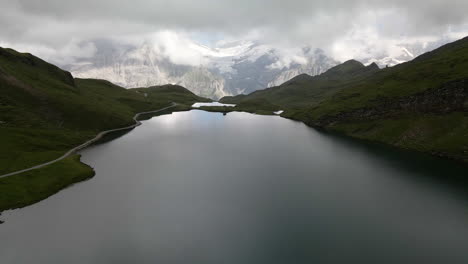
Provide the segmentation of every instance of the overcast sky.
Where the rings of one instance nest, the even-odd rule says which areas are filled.
[[[76,57],[92,56],[96,50],[91,40],[98,38],[111,38],[122,42],[138,44],[145,40],[160,40],[161,32],[171,32],[170,36],[174,39],[190,39],[213,46],[220,40],[249,40],[260,41],[279,48],[288,49],[308,45],[325,50],[336,59],[341,60],[382,52],[391,52],[392,48],[400,43],[406,43],[460,38],[468,35],[468,0],[462,0],[328,0],[196,0],[134,0],[130,1],[116,0],[85,0],[75,1],[53,0],[0,0],[0,46],[13,48],[29,52],[57,62],[70,62]]]

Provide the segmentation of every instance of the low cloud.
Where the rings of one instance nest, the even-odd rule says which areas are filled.
[[[172,63],[192,66],[205,65],[209,62],[209,56],[212,54],[209,54],[208,50],[200,49],[200,46],[196,45],[192,39],[187,34],[181,33],[177,33],[172,31],[164,30],[151,35],[150,41],[156,53],[158,53],[171,61]]]
[[[269,45],[283,51],[284,55],[276,67],[301,60],[300,48],[307,45],[316,48],[321,48],[339,60],[370,57],[383,53],[390,53],[403,43],[415,41],[442,40],[448,41],[468,35],[468,0],[417,0],[413,1],[393,0],[329,0],[325,1],[293,0],[286,3],[282,0],[201,0],[197,1],[185,0],[135,0],[131,1],[115,0],[86,0],[66,2],[59,0],[0,0],[2,15],[0,19],[0,45],[34,53],[61,63],[73,61],[78,56],[92,56],[94,50],[92,41],[98,38],[103,39],[107,38],[137,45],[148,41],[153,43],[156,50],[176,63],[192,65],[205,63],[203,51],[196,50],[191,46],[197,35],[214,36],[218,38],[255,41]]]
[[[13,47],[18,50],[24,52],[28,52],[40,57],[45,60],[61,65],[65,65],[73,63],[77,60],[75,59],[89,58],[95,55],[96,51],[95,45],[91,42],[79,42],[72,40],[63,46],[55,48],[45,45],[39,43],[35,44],[19,43],[12,43],[0,41],[0,47]]]

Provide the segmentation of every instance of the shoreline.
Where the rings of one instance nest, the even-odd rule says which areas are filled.
[[[143,112],[138,113],[134,115],[133,119],[135,122],[135,124],[128,126],[120,128],[113,129],[102,131],[93,138],[76,147],[74,147],[58,158],[41,164],[36,165],[32,167],[12,172],[6,174],[0,175],[0,179],[6,178],[10,176],[17,175],[26,172],[42,168],[55,163],[64,159],[77,152],[78,151],[83,149],[96,142],[106,135],[110,133],[120,131],[132,129],[141,125],[141,121],[138,120],[138,117],[141,115],[156,113],[161,112],[174,107],[179,104],[173,102],[170,106],[156,110]]]
[[[395,145],[388,142],[376,140],[371,139],[362,137],[354,136],[341,131],[328,128],[327,127],[319,126],[315,124],[299,118],[295,118],[291,116],[283,115],[286,113],[284,112],[278,115],[273,113],[269,113],[270,111],[253,110],[233,107],[232,108],[226,107],[219,107],[216,106],[212,107],[208,107],[194,108],[196,109],[209,112],[215,112],[225,114],[232,112],[244,112],[252,114],[262,115],[277,116],[290,120],[303,123],[304,125],[322,132],[328,133],[332,135],[338,135],[349,138],[355,140],[361,141],[364,143],[370,143],[387,146],[393,148],[403,151],[411,151],[413,152],[427,155],[444,160],[455,162],[459,164],[464,165],[468,167],[468,160],[461,158],[457,157],[450,153],[433,150],[426,151],[409,147]]]

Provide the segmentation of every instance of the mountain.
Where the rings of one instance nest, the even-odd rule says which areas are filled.
[[[307,48],[303,49],[303,53],[307,59],[307,62],[304,64],[300,64],[296,63],[292,65],[287,69],[285,69],[279,74],[275,77],[275,79],[268,83],[267,87],[271,87],[278,86],[301,74],[306,74],[311,76],[315,76],[320,74],[326,71],[330,68],[338,64],[336,61],[326,56],[323,50],[319,49],[314,50]]]
[[[320,50],[303,49],[300,55],[302,63],[281,63],[282,55],[280,51],[269,46],[247,41],[241,41],[225,43],[213,49],[193,42],[186,49],[200,58],[196,65],[179,62],[174,62],[158,47],[151,43],[145,43],[140,46],[123,45],[107,40],[98,40],[94,42],[96,49],[96,55],[90,58],[80,58],[75,63],[62,66],[71,72],[75,77],[84,78],[100,78],[108,80],[115,84],[128,88],[145,87],[170,83],[184,86],[198,95],[217,99],[224,96],[250,92],[267,87],[280,84],[294,76],[303,73],[314,75],[319,74],[338,63],[328,57]]]
[[[367,60],[366,63],[375,63],[381,67],[390,67],[406,62],[413,60],[416,56],[415,54],[419,55],[423,53],[423,52],[414,53],[410,51],[409,50],[408,48],[404,47],[399,47],[399,49],[392,55],[384,55],[373,58]]]
[[[387,68],[381,69],[374,63],[366,67],[362,63],[352,60],[337,66],[318,76],[301,75],[281,85],[249,94],[222,98],[220,102],[239,104],[234,110],[243,110],[260,113],[271,113],[278,110],[285,110],[282,116],[303,122],[311,126],[337,132],[357,138],[380,142],[403,148],[410,149],[468,162],[468,37],[451,43],[417,57],[411,61]]]
[[[71,74],[30,54],[20,53],[10,49],[0,48],[0,146],[0,175],[34,166],[58,158],[70,149],[94,137],[99,131],[126,126],[134,123],[133,117],[135,113],[163,108],[175,101],[180,109],[185,109],[197,101],[208,101],[179,86],[169,85],[138,89],[125,89],[104,80],[73,78]],[[93,176],[93,170],[79,161],[79,157],[72,156],[66,159],[43,168],[22,174],[0,179],[0,210],[24,206],[45,198],[73,183]]]
[[[316,76],[312,76],[305,74],[299,75],[279,86],[256,91],[248,95],[239,95],[231,97],[225,97],[220,100],[224,103],[246,103],[252,100],[266,100],[278,106],[280,111],[287,108],[300,108],[309,106],[320,102],[329,96],[342,89],[351,83],[365,78],[380,70],[376,64],[372,64],[366,67],[361,63],[355,60],[350,60],[342,64],[335,66],[324,73]]]
[[[434,41],[402,41],[401,43],[393,45],[392,48],[385,52],[378,53],[371,52],[372,55],[365,56],[359,59],[366,64],[375,63],[382,68],[395,66],[399,64],[407,62],[412,60],[418,56],[431,51],[453,41],[448,38],[441,38]],[[372,50],[372,46],[367,49]]]

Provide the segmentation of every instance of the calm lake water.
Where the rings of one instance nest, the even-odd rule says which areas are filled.
[[[97,174],[93,179],[73,186],[42,202],[24,209],[5,212],[2,217],[6,222],[0,226],[0,264],[57,263],[151,263],[166,264],[198,263],[209,264],[230,263],[234,264],[361,263],[468,263],[468,207],[467,186],[457,181],[456,176],[467,176],[467,170],[455,164],[422,155],[369,145],[321,133],[302,124],[275,116],[260,116],[243,113],[230,113],[226,116],[197,110],[156,117],[116,140],[92,147],[82,152],[84,162],[95,168]]]

